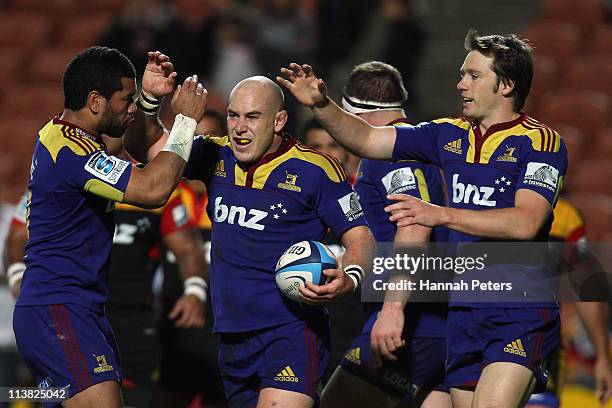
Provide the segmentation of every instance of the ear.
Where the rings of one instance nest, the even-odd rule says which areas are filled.
[[[277,112],[275,116],[274,123],[274,132],[276,133],[280,133],[287,122],[288,116],[287,112],[284,110],[280,110],[282,111]]]
[[[105,108],[107,102],[105,97],[98,92],[99,91],[94,90],[89,93],[87,97],[87,105],[90,111],[94,114],[98,114],[103,112]]]
[[[509,97],[512,93],[514,89],[515,84],[514,81],[509,80],[506,82],[501,82],[500,86],[501,92],[504,97]]]

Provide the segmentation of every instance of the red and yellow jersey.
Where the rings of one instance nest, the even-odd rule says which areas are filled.
[[[585,222],[578,209],[567,200],[560,197],[554,210],[554,219],[550,233],[550,241],[574,243],[580,242],[586,240],[585,229]]]

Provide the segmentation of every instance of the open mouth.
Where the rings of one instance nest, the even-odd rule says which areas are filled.
[[[251,143],[251,140],[246,138],[234,138],[235,143],[238,145],[242,146],[247,145]]]
[[[468,103],[472,103],[473,101],[473,99],[471,98],[463,97],[462,100],[463,98],[463,103],[467,104]]]

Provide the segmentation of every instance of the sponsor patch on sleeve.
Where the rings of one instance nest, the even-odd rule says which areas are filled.
[[[128,168],[130,163],[113,156],[108,155],[102,151],[99,151],[92,155],[86,163],[84,167],[85,170],[97,178],[110,184],[115,185],[120,178],[124,171]]]
[[[547,163],[535,162],[528,163],[523,182],[526,184],[546,188],[554,193],[557,188],[559,180],[559,170]]]
[[[417,184],[416,179],[412,170],[410,167],[405,167],[403,168],[396,169],[388,173],[382,178],[382,182],[388,194],[396,194],[405,192],[409,190],[413,190],[417,188]]]
[[[338,199],[338,203],[340,204],[342,210],[348,221],[352,221],[357,219],[364,215],[364,213],[358,199],[356,192],[352,192]]]

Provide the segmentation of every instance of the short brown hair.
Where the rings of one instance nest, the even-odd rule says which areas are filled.
[[[497,74],[498,86],[500,82],[505,84],[514,83],[514,89],[510,95],[514,97],[513,107],[515,112],[522,110],[530,90],[533,77],[533,50],[526,40],[523,40],[514,34],[480,36],[476,30],[470,29],[465,39],[465,49],[468,51],[477,51],[487,57],[493,58],[492,70]]]
[[[371,61],[355,66],[347,78],[343,92],[347,96],[363,100],[382,102],[404,102],[407,98],[408,94],[405,88],[399,71],[392,65],[377,61]]]

